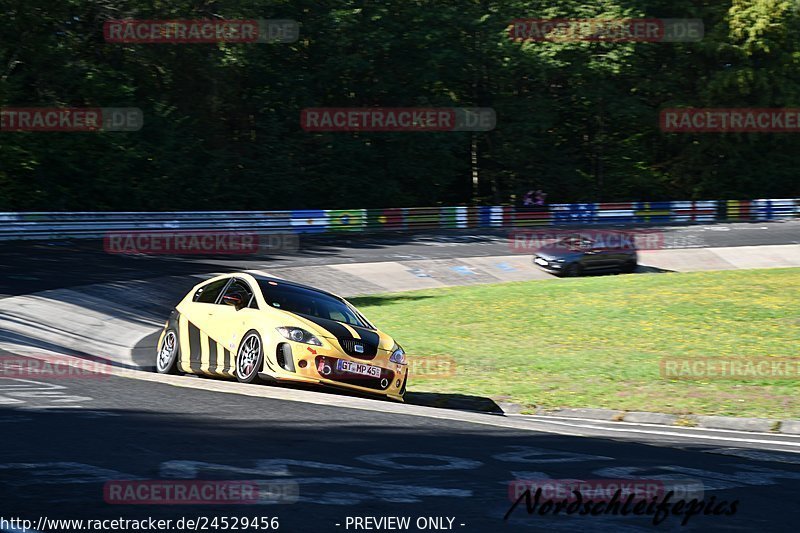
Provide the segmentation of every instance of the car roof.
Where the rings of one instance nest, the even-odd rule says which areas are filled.
[[[344,299],[337,295],[321,289],[307,285],[283,279],[262,274],[245,272],[238,272],[236,273],[232,273],[231,276],[248,276],[252,278],[256,281],[271,281],[280,285],[309,290],[333,297],[339,300]]]
[[[345,300],[342,297],[330,292],[312,286],[299,283],[268,275],[254,272],[230,272],[212,277],[202,281],[198,285],[204,285],[212,281],[237,277],[254,281],[257,283],[261,281],[270,281],[280,285],[317,292],[334,298],[340,300]]]

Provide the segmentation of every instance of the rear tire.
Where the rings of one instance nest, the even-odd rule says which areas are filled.
[[[255,331],[251,330],[246,333],[241,342],[236,357],[235,374],[238,381],[242,383],[263,383],[258,374],[264,363],[264,352],[263,345],[260,335]]]
[[[633,273],[637,270],[638,266],[637,262],[633,261],[629,261],[629,262],[624,263],[621,268],[621,272],[626,273]]]
[[[165,374],[178,374],[179,372],[177,363],[180,350],[177,332],[170,328],[165,333],[158,348],[156,359],[156,369],[158,373]]]

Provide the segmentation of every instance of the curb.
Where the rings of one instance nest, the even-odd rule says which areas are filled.
[[[781,422],[781,425],[779,429],[781,433],[796,435],[800,435],[800,420],[787,420]]]
[[[728,429],[744,431],[769,432],[779,428],[780,421],[776,420],[753,418],[741,418],[717,416],[697,416],[699,427],[715,429]]]
[[[537,408],[534,414],[521,415],[527,417],[551,416],[566,418],[580,418],[608,422],[621,422],[659,425],[681,427],[695,427],[749,432],[800,435],[800,420],[783,420],[775,419],[696,415],[677,415],[663,413],[628,411],[594,408],[571,408],[548,410]],[[505,415],[520,415],[523,407],[519,404],[507,402],[501,402],[497,404]]]
[[[547,412],[537,409],[536,415],[543,414],[571,418],[587,418],[605,421],[621,421],[625,413],[624,411],[595,408],[570,408]]]

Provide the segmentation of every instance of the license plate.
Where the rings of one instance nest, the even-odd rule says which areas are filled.
[[[534,260],[535,263],[541,265],[545,266],[549,263],[545,260],[539,257],[536,257]]]
[[[343,360],[339,360],[337,364],[338,370],[349,373],[368,376],[378,378],[380,378],[382,368],[370,365]]]

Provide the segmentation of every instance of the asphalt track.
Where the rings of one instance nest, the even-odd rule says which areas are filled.
[[[0,380],[6,404],[0,410],[4,443],[0,467],[3,513],[36,521],[41,517],[71,519],[216,517],[221,516],[278,516],[282,531],[354,531],[344,528],[347,518],[371,516],[454,517],[459,531],[646,531],[654,527],[649,516],[530,516],[519,507],[506,522],[502,518],[511,505],[507,487],[512,479],[612,479],[687,480],[704,485],[705,498],[741,502],[735,516],[694,516],[684,528],[680,518],[668,517],[658,530],[796,531],[797,503],[800,496],[800,455],[778,452],[753,453],[745,449],[675,437],[639,442],[621,438],[579,436],[528,429],[513,429],[466,422],[274,400],[105,376],[94,379],[54,379],[46,377],[23,381]],[[119,505],[104,503],[103,488],[107,481],[177,479],[261,480],[274,486],[292,486],[298,501],[274,504],[216,505]]]
[[[448,411],[300,390],[288,401],[279,389],[185,377],[162,382],[105,374],[74,379],[45,375],[0,378],[0,517],[86,519],[159,517],[169,519],[223,516],[279,517],[281,531],[392,531],[386,528],[353,528],[354,517],[412,517],[408,530],[503,531],[650,531],[653,516],[576,516],[528,515],[522,505],[506,521],[502,518],[511,506],[508,483],[515,479],[648,480],[702,485],[705,499],[740,501],[734,516],[693,516],[685,526],[673,515],[656,527],[660,530],[796,531],[800,494],[800,437],[575,420],[518,417]],[[204,273],[230,269],[399,260],[406,256],[437,258],[508,254],[507,244],[500,235],[462,235],[364,238],[349,242],[307,241],[298,254],[240,259],[119,257],[101,253],[96,243],[3,245],[0,293],[10,295],[96,283]],[[103,488],[108,481],[168,479],[256,480],[287,490],[287,501],[237,505],[125,505],[105,502]],[[707,246],[798,244],[800,224],[788,223],[675,228],[697,234]],[[442,528],[417,529],[417,518],[442,517]],[[27,360],[27,352],[21,349],[1,354]],[[44,528],[40,530],[74,531],[75,527]]]

